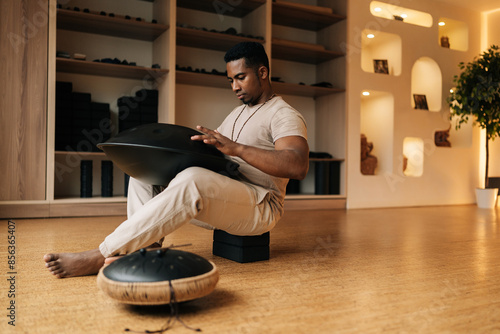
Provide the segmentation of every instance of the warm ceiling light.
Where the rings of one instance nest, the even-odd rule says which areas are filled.
[[[362,94],[364,96],[369,96],[370,94],[371,93],[367,91],[363,91]]]
[[[367,34],[367,38],[371,39],[375,37],[375,35],[373,34]]]
[[[373,9],[375,10],[373,11],[377,12],[381,12],[383,10],[379,7],[377,7]]]
[[[445,22],[442,21],[437,24],[440,26],[445,26]]]

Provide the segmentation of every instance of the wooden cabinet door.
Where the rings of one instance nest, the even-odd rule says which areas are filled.
[[[0,178],[0,200],[44,200],[46,196],[47,110],[47,84],[48,0],[1,0],[0,5]]]

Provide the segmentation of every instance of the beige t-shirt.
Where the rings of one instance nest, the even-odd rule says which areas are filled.
[[[259,104],[251,107],[247,105],[242,105],[234,109],[226,118],[217,130],[223,135],[230,139],[235,140],[239,143],[268,150],[274,150],[274,144],[278,139],[289,136],[300,136],[307,139],[307,134],[306,123],[302,115],[283,100],[281,96],[276,96],[263,105]],[[271,176],[250,165],[240,158],[236,157],[228,157],[240,165],[239,171],[250,184],[258,185],[263,188],[256,187],[259,194],[259,202],[263,200],[267,194],[271,194],[270,199],[282,210],[288,179]],[[255,111],[255,115],[251,116]]]

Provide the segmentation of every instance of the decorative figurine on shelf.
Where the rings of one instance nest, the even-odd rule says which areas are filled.
[[[364,175],[374,175],[377,164],[378,161],[376,157],[370,154],[373,149],[373,143],[367,141],[367,137],[363,134],[361,134],[361,173]]]
[[[440,43],[442,47],[449,48],[450,48],[449,37],[447,36],[442,36],[440,39]]]
[[[451,147],[451,143],[448,141],[449,133],[451,128],[451,124],[450,127],[446,130],[435,131],[435,145],[439,147]]]

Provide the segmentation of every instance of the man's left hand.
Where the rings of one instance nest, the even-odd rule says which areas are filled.
[[[239,144],[222,135],[216,130],[213,130],[200,126],[195,127],[204,134],[202,135],[195,135],[191,137],[191,140],[202,141],[207,144],[215,146],[218,150],[227,155],[232,156],[237,156],[237,151]]]

